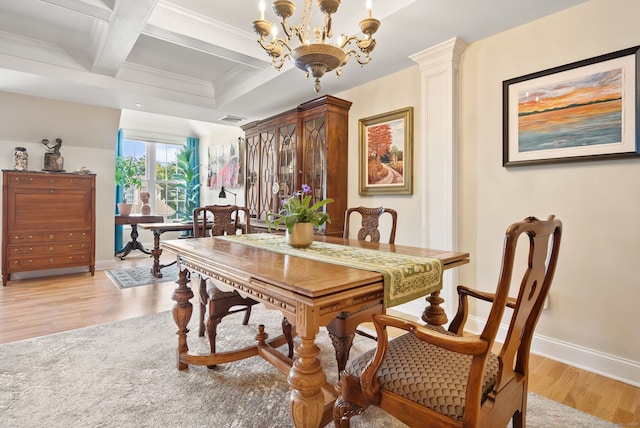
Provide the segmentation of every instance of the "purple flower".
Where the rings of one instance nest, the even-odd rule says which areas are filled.
[[[303,184],[302,186],[302,190],[304,194],[310,194],[311,192],[311,187],[306,184]]]

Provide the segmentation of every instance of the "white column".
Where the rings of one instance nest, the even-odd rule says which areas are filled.
[[[466,46],[462,39],[454,38],[409,57],[419,65],[421,73],[421,118],[420,141],[423,148],[418,167],[425,171],[421,176],[422,222],[421,226],[423,247],[452,250],[458,250],[458,81],[460,57]],[[445,272],[443,288],[441,295],[445,300],[444,306],[450,319],[454,307],[454,290],[457,285],[457,274],[455,268]]]

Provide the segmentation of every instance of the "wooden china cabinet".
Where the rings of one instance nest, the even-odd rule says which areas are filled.
[[[336,236],[342,236],[345,211],[347,207],[348,129],[348,113],[351,102],[327,95],[304,103],[295,108],[263,120],[250,123],[242,127],[245,133],[245,201],[254,225],[260,229],[266,227],[265,219],[268,213],[278,212],[282,201],[306,184],[312,188],[312,204],[321,199],[332,198],[334,202],[324,206],[331,219],[331,224],[326,224],[321,233]]]
[[[95,174],[87,174],[48,172],[2,170],[2,188],[3,192],[2,207],[3,216],[2,237],[2,278],[3,286],[7,284],[11,274],[21,272],[86,266],[93,276],[95,272]]]

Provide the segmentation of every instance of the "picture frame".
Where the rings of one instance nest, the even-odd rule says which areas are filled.
[[[640,156],[640,139],[638,133],[640,93],[638,87],[640,72],[638,53],[640,46],[629,48],[503,81],[503,167],[634,157]]]
[[[241,187],[243,180],[243,138],[239,137],[238,139],[216,144],[209,146],[208,155],[208,161],[207,182],[210,190],[218,190],[224,187],[230,189],[235,189]]]
[[[407,107],[385,113],[365,118],[359,120],[359,195],[398,194],[413,194],[413,107]]]

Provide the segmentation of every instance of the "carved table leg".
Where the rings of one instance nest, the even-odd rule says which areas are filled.
[[[282,324],[282,330],[287,342],[288,346],[288,358],[292,360],[294,352],[293,341],[292,326],[286,317],[283,317]]]
[[[121,260],[124,260],[125,256],[129,254],[132,250],[139,250],[146,254],[151,254],[150,251],[146,250],[142,244],[137,239],[138,237],[137,224],[131,224],[131,231],[130,235],[131,239],[121,251],[116,251],[116,256],[120,257]]]
[[[355,337],[355,333],[351,334],[347,336],[339,336],[329,332],[333,347],[334,347],[338,370],[338,380],[342,372],[345,368],[348,360],[354,337]]]
[[[178,327],[177,336],[178,334],[177,363],[177,369],[182,370],[188,368],[188,364],[180,362],[180,356],[188,353],[187,337],[188,329],[187,327],[191,317],[193,308],[190,300],[194,295],[191,289],[188,285],[190,281],[190,274],[188,270],[184,269],[179,271],[179,279],[175,281],[178,285],[172,296],[172,300],[176,301],[172,310],[173,317]]]
[[[155,278],[162,278],[161,268],[160,263],[160,257],[162,253],[162,249],[160,247],[160,238],[161,232],[155,230],[153,234],[154,236],[154,247],[151,251],[151,254],[154,260],[153,265],[151,272]]]
[[[446,324],[448,321],[445,311],[439,305],[445,301],[440,296],[440,291],[437,291],[426,297],[427,302],[430,304],[426,306],[422,316],[422,320],[431,325],[440,326]]]
[[[324,405],[324,395],[321,388],[326,383],[326,376],[322,366],[317,357],[321,350],[315,343],[315,337],[319,330],[319,321],[317,313],[313,313],[312,309],[299,305],[298,310],[296,327],[300,338],[300,343],[296,348],[296,355],[288,377],[288,382],[292,389],[290,396],[290,409],[295,427],[301,428],[318,427],[323,417]]]
[[[364,307],[356,312],[343,312],[338,314],[326,327],[332,342],[335,352],[338,369],[338,379],[340,379],[341,372],[345,369],[348,360],[351,347],[359,324],[372,321],[373,314],[380,314],[384,313],[384,306],[381,302]],[[339,381],[337,386],[339,389]]]
[[[198,337],[204,337],[205,333],[205,316],[207,308],[209,301],[209,297],[207,289],[207,280],[205,277],[201,277],[199,283],[199,297],[200,301],[199,322],[199,326]]]

